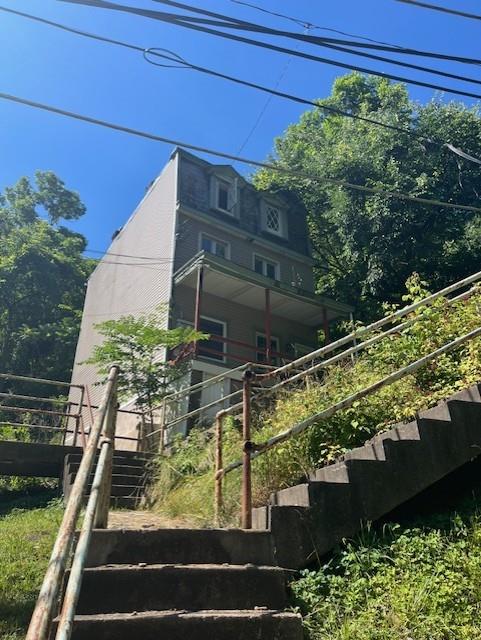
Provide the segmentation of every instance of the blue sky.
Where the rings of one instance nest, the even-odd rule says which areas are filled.
[[[144,61],[141,54],[94,42],[0,12],[0,90],[121,124],[236,154],[264,106],[267,95],[190,71],[155,68]],[[167,160],[172,147],[77,122],[0,100],[0,190],[24,175],[32,175],[36,169],[52,170],[80,194],[89,211],[72,227],[86,235],[91,249],[105,250],[113,231],[123,224]],[[199,64],[273,87],[283,73],[279,89],[312,99],[328,95],[334,78],[343,73],[342,69],[293,58],[286,69],[287,56],[231,42],[143,18],[79,6],[70,6],[56,0],[2,0],[1,4],[145,47],[165,47]],[[254,4],[304,19],[316,24],[408,46],[479,58],[481,23],[416,8],[390,0],[296,0],[251,0]],[[303,107],[275,97],[243,152],[246,156],[262,160],[272,151],[273,140],[301,115]],[[192,4],[281,28],[303,31],[293,24],[223,0],[192,0]],[[476,93],[479,87],[315,48],[320,55],[438,83],[465,88]],[[481,78],[479,68],[434,61],[432,66]],[[479,0],[451,0],[451,6],[479,13]],[[119,3],[162,10],[164,6],[149,0],[115,0]],[[424,102],[431,99],[433,91],[410,86],[410,97]],[[250,167],[237,166],[244,173],[250,173]],[[446,0],[435,0],[447,6]]]

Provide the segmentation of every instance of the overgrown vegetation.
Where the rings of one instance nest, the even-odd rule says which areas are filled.
[[[0,514],[0,639],[5,640],[21,640],[24,636],[46,568],[56,534],[61,521],[63,510],[59,502],[55,501],[48,506],[41,508],[30,508],[25,504],[26,509],[13,509],[5,515]]]
[[[320,180],[303,179],[281,172],[263,169],[256,174],[254,182],[258,188],[290,195],[295,207],[304,206],[307,212],[319,292],[356,306],[356,315],[364,320],[378,316],[382,302],[399,302],[406,279],[416,270],[437,289],[478,270],[481,251],[481,217],[479,213],[429,206],[379,194],[367,194],[324,182],[326,177],[388,191],[401,191],[419,197],[479,207],[479,170],[476,164],[456,156],[443,144],[432,144],[427,140],[446,141],[479,158],[481,153],[481,115],[479,105],[469,108],[459,101],[443,102],[439,96],[424,105],[411,100],[405,85],[353,72],[335,79],[330,96],[320,99],[319,104],[417,133],[418,138],[398,130],[382,128],[317,108],[307,111],[275,141],[272,162],[282,168],[318,176]]]
[[[354,540],[344,543],[325,565],[314,571],[305,571],[300,579],[292,583],[294,601],[304,616],[304,624],[309,640],[479,640],[481,636],[481,513],[475,501],[465,504],[460,511],[429,517],[409,526],[389,525],[381,533],[367,529]]]
[[[382,389],[329,419],[314,425],[300,436],[285,442],[253,462],[253,487],[255,503],[264,504],[270,492],[297,482],[311,469],[360,444],[392,423],[411,419],[417,410],[428,406],[464,387],[481,379],[481,342],[478,338],[440,357],[412,375]],[[258,407],[254,415],[253,441],[261,442],[353,393],[377,381],[392,372],[479,326],[481,303],[481,291],[466,300],[448,304],[445,299],[439,299],[430,307],[417,310],[412,317],[420,320],[363,351],[353,365],[350,360],[328,367],[322,379],[316,378],[294,389],[287,387],[268,404]],[[186,440],[176,444],[173,456],[159,460],[159,474],[153,497],[157,508],[170,517],[188,517],[203,526],[212,522],[214,445],[211,434],[195,428]],[[240,473],[235,471],[226,477],[224,492],[225,497],[224,524],[236,524],[240,497]],[[233,419],[226,426],[224,441],[224,465],[239,458],[242,452],[239,426]],[[404,299],[406,303],[426,296],[425,284],[415,275],[408,282],[408,292]]]

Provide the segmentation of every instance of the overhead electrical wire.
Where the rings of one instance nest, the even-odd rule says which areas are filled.
[[[66,3],[82,5],[125,12],[153,19],[227,39],[282,53],[299,57],[316,62],[320,62],[333,66],[361,72],[380,77],[445,92],[472,98],[481,99],[481,94],[460,90],[402,76],[370,69],[350,63],[346,63],[283,47],[269,43],[213,29],[186,21],[170,16],[166,18],[164,13],[105,2],[105,0],[57,0]],[[164,0],[153,0],[163,2]]]
[[[345,188],[364,193],[384,196],[425,205],[470,212],[481,213],[481,208],[470,205],[462,205],[435,199],[423,198],[401,192],[351,183],[347,181],[317,175],[284,167],[283,166],[238,156],[233,154],[186,142],[177,140],[92,117],[88,116],[10,94],[0,91],[0,99],[85,122],[113,130],[118,131],[139,137],[180,147],[253,166],[267,169],[281,174],[288,175],[309,181],[322,183]]]
[[[314,29],[326,31],[352,38],[355,38],[376,44],[384,45],[398,49],[403,48],[398,45],[391,43],[374,39],[356,34],[354,34],[336,29],[318,25],[309,21],[294,17],[281,13],[269,10],[251,3],[240,0],[230,0],[230,2],[257,10],[266,14],[285,19],[310,30]]]
[[[148,49],[122,41],[91,33],[31,14],[0,6],[0,10],[21,17],[77,35],[105,43],[142,53],[146,61],[155,66],[183,68],[192,70],[261,91],[277,97],[290,100],[297,103],[312,106],[327,112],[363,122],[376,126],[406,134],[427,144],[446,148],[457,155],[477,164],[481,164],[480,160],[449,143],[441,140],[429,138],[410,129],[383,122],[364,116],[345,111],[331,106],[323,105],[316,101],[307,99],[222,73],[216,71],[212,69],[190,63],[180,56],[164,49],[152,48]],[[156,63],[150,60],[149,55],[170,62],[171,64]]]
[[[159,264],[169,263],[173,263],[175,261],[169,258],[163,259],[159,257],[149,256],[142,256],[129,254],[117,253],[113,252],[90,249],[86,249],[83,253],[93,253],[98,254],[104,256],[111,256],[127,258],[147,260],[151,260],[158,261]]]
[[[481,20],[481,15],[467,12],[442,6],[416,0],[397,0],[395,1],[418,7],[423,8],[458,16],[476,20]]]
[[[412,55],[442,59],[473,64],[480,64],[480,60],[476,59],[404,47],[397,45],[391,45],[381,44],[377,45],[351,41],[302,34],[275,29],[249,21],[242,20],[234,17],[200,8],[189,4],[178,2],[174,0],[151,0],[158,3],[185,10],[201,15],[205,15],[223,21],[223,23],[212,23],[215,24],[229,26],[236,25],[245,28],[272,35],[282,35],[294,39],[316,44],[332,43],[339,44],[345,44],[356,47],[387,51]],[[185,19],[190,19],[190,16],[181,16]],[[96,0],[92,0],[91,4],[95,4]],[[178,14],[171,14],[178,17]],[[206,24],[210,23],[206,20]]]
[[[388,46],[363,43],[357,41],[316,36],[307,36],[294,32],[278,30],[268,27],[210,11],[170,0],[151,0],[155,2],[190,11],[200,15],[213,16],[216,20],[201,19],[186,15],[156,11],[131,7],[126,8],[132,12],[139,11],[146,17],[157,17],[161,16],[167,21],[177,20],[190,21],[194,23],[240,28],[270,35],[280,35],[297,40],[307,41],[311,44],[323,45],[327,43],[346,45],[368,49],[392,52],[398,54],[419,56],[468,64],[481,65],[481,59],[454,55],[403,47],[396,45]],[[126,5],[118,5],[106,0],[57,0],[73,4],[113,9]]]

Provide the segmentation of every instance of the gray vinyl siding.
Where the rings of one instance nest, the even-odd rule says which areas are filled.
[[[299,287],[305,290],[314,291],[313,271],[311,265],[300,257],[295,259],[281,251],[277,251],[260,243],[254,242],[246,237],[240,237],[236,234],[226,232],[223,228],[218,228],[201,220],[190,217],[180,213],[178,218],[177,241],[175,257],[175,270],[179,269],[193,257],[200,249],[199,238],[201,232],[230,244],[230,260],[234,263],[253,270],[253,258],[254,254],[260,255],[280,264],[280,280],[287,284]]]
[[[208,294],[204,292],[202,296],[201,315],[210,317],[225,322],[227,326],[227,338],[252,345],[256,344],[256,332],[264,333],[265,327],[264,313],[260,311]],[[300,343],[314,348],[318,345],[316,329],[273,315],[271,325],[271,335],[280,339],[280,350],[285,353],[289,349],[289,345]],[[175,288],[174,293],[173,315],[175,319],[193,322],[194,317],[195,297],[195,290],[181,285]],[[234,353],[248,359],[253,359],[254,351],[237,346],[227,345],[226,353]]]
[[[90,278],[88,284],[72,377],[72,383],[90,385],[92,402],[98,405],[103,390],[94,384],[100,380],[94,367],[83,363],[92,353],[94,346],[101,343],[101,338],[94,324],[128,315],[136,316],[153,311],[160,305],[168,305],[171,293],[173,268],[177,162],[175,155],[151,187],[138,207],[111,245]],[[151,266],[145,265],[146,260],[138,260],[143,265],[135,267],[132,259],[112,256],[107,253],[157,257],[165,263]]]

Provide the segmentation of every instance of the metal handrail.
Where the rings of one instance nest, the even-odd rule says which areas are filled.
[[[392,384],[422,367],[427,363],[465,343],[481,335],[481,326],[468,333],[448,343],[408,365],[399,369],[378,381],[351,395],[302,421],[262,443],[256,444],[249,442],[247,447],[251,452],[251,460],[277,445],[304,431],[309,427],[321,420],[328,418],[340,411],[350,407],[358,400],[371,394],[383,387]],[[222,477],[242,465],[242,460],[237,460],[218,472]]]
[[[66,569],[74,539],[76,527],[83,503],[83,498],[86,493],[91,472],[94,466],[100,438],[105,431],[105,427],[107,416],[114,416],[114,422],[113,429],[115,429],[115,413],[113,404],[116,400],[116,391],[118,372],[118,367],[112,367],[109,374],[101,403],[68,500],[64,514],[40,591],[25,640],[48,640],[53,619],[56,613],[57,600],[62,582]],[[109,480],[108,474],[103,473],[104,489]],[[102,447],[105,448],[105,440],[102,440]],[[101,514],[104,519],[106,514]],[[99,465],[97,461],[97,471]]]
[[[264,443],[257,444],[251,443],[249,428],[250,415],[250,401],[274,392],[288,384],[293,383],[368,347],[395,333],[399,333],[425,317],[422,315],[411,318],[361,342],[352,339],[361,335],[358,331],[297,360],[297,365],[303,364],[352,340],[355,345],[341,352],[271,386],[251,395],[250,387],[254,379],[270,379],[291,369],[289,365],[278,368],[266,376],[257,375],[247,372],[244,376],[244,392],[243,401],[219,412],[216,417],[215,495],[215,517],[218,524],[222,503],[222,481],[226,474],[242,466],[244,470],[242,482],[243,486],[242,508],[242,527],[250,528],[251,509],[250,504],[250,461],[254,458],[280,443],[300,433],[313,424],[332,415],[337,412],[350,406],[358,399],[370,394],[382,387],[398,380],[421,367],[427,362],[471,339],[481,334],[481,327],[449,343],[351,396],[295,425],[290,429],[275,436]],[[240,409],[243,413],[244,437],[243,458],[223,467],[222,439],[224,417],[237,413]],[[481,271],[386,317],[362,329],[362,334],[380,327],[389,322],[391,323],[445,295],[474,282],[481,278]],[[479,289],[477,285],[467,291],[453,298],[445,298],[446,305],[468,298]],[[249,401],[246,406],[246,388],[248,388]]]
[[[385,325],[393,322],[409,314],[422,306],[429,305],[437,299],[473,283],[481,280],[481,271],[472,275],[444,288],[433,294],[431,294],[423,299],[400,309],[370,324],[363,327],[359,327],[349,334],[337,340],[274,370],[271,375],[278,376],[315,358],[325,355],[349,342],[353,342],[360,337]]]

